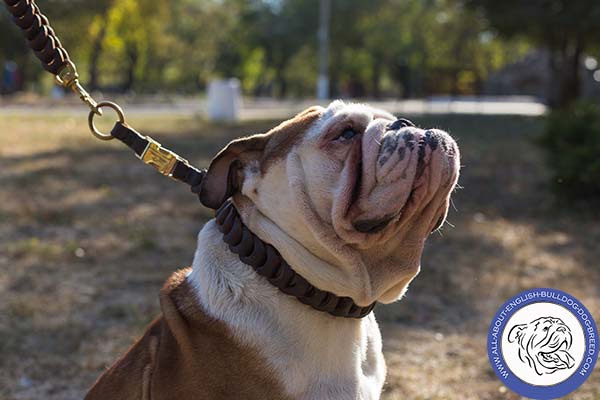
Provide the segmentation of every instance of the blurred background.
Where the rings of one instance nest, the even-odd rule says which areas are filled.
[[[508,298],[529,287],[555,287],[577,296],[600,321],[600,3],[594,0],[370,0],[175,0],[159,2],[144,0],[42,0],[36,1],[77,65],[84,85],[96,99],[116,99],[124,108],[130,124],[202,167],[232,138],[266,130],[311,104],[326,104],[332,99],[367,102],[413,120],[419,126],[446,129],[458,140],[464,164],[447,225],[428,240],[420,273],[403,301],[375,310],[383,330],[388,376],[383,399],[518,399],[495,376],[486,357],[486,332],[496,309]],[[0,399],[80,399],[101,372],[129,347],[159,310],[157,292],[172,271],[191,264],[197,232],[210,216],[183,187],[154,173],[117,143],[95,141],[87,132],[86,109],[75,95],[54,86],[52,77],[43,71],[5,10],[0,11]],[[597,370],[570,399],[600,399],[600,374]],[[112,125],[111,118],[102,118],[102,129]]]

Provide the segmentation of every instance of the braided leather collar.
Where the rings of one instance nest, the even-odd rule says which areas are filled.
[[[264,242],[249,230],[242,222],[239,214],[231,201],[226,201],[216,212],[215,220],[218,228],[223,234],[223,239],[233,253],[237,254],[242,262],[251,266],[258,274],[262,276],[284,293],[295,297],[301,302],[317,310],[328,313],[334,316],[350,318],[363,318],[373,310],[375,303],[364,307],[359,306],[349,297],[340,297],[330,292],[318,289],[312,285],[304,278],[294,271],[273,246]]]

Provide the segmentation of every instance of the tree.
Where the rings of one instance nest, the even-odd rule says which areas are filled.
[[[276,90],[276,94],[282,97],[288,93],[288,82],[286,71],[295,54],[308,42],[314,45],[316,41],[316,33],[318,9],[318,4],[316,0],[286,0],[288,1],[275,2],[259,1],[255,6],[253,23],[255,24],[254,39],[255,46],[261,46],[264,50],[265,63],[272,68]]]
[[[508,38],[518,36],[523,36],[546,48],[549,52],[549,67],[553,77],[554,84],[549,88],[548,95],[549,104],[553,107],[564,107],[570,104],[580,96],[580,71],[583,52],[600,39],[600,2],[596,0],[579,0],[575,1],[561,0],[530,0],[526,1],[518,0],[466,0],[467,5],[482,12],[497,31]]]

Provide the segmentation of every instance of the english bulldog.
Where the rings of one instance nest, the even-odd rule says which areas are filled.
[[[569,352],[572,345],[572,334],[570,329],[560,318],[548,317],[540,317],[527,324],[518,324],[510,329],[508,339],[509,343],[514,343],[519,346],[518,352],[520,360],[534,370],[538,375],[551,374],[559,370],[568,369],[574,367],[575,361]]]
[[[265,133],[231,141],[213,160],[202,183],[200,197],[204,204],[216,209],[230,198],[247,228],[263,241],[273,246],[294,271],[317,289],[348,298],[361,308],[375,302],[390,303],[401,298],[420,269],[420,259],[426,237],[443,223],[447,214],[450,196],[459,174],[459,152],[455,141],[443,130],[418,128],[408,121],[367,105],[334,101],[326,108],[313,106]],[[380,331],[372,311],[363,318],[345,318],[321,312],[280,291],[231,251],[213,218],[200,231],[192,268],[175,273],[165,284],[160,295],[162,313],[130,350],[101,376],[89,392],[86,399],[307,399],[380,399],[386,373]]]

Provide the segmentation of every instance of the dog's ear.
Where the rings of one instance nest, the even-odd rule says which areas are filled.
[[[238,190],[243,178],[240,172],[243,166],[251,160],[258,160],[262,172],[266,169],[270,162],[277,159],[283,158],[315,119],[319,117],[324,111],[323,107],[315,106],[301,112],[291,119],[283,122],[265,134],[259,134],[235,140],[231,142],[214,157],[200,186],[199,198],[203,205],[210,208],[217,209]]]
[[[526,330],[527,326],[527,324],[518,324],[520,325],[516,325],[512,328],[511,329],[509,333],[508,340],[511,344],[512,343],[518,340],[524,335],[524,331]]]
[[[230,197],[235,193],[239,186],[240,170],[244,163],[251,159],[259,159],[268,141],[267,134],[259,134],[248,137],[234,140],[230,143],[214,157],[202,182],[199,197],[203,205],[210,208],[217,209]]]

